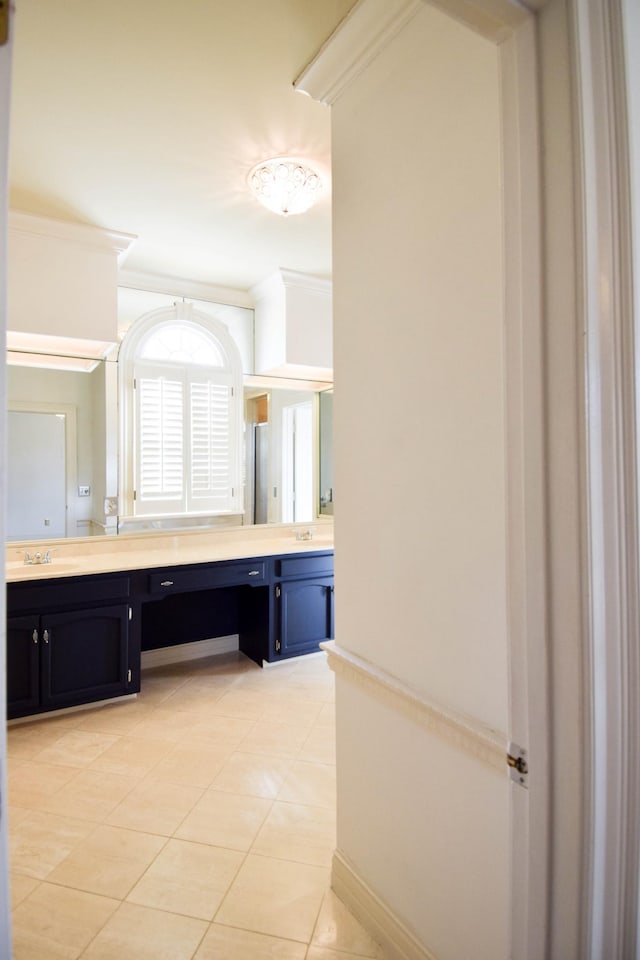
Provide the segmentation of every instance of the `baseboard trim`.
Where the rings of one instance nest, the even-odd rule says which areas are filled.
[[[358,875],[353,866],[339,851],[335,851],[333,858],[331,885],[338,898],[346,905],[372,938],[376,942],[384,949],[386,960],[438,960],[435,954],[427,949],[395,914],[371,889]]]
[[[141,665],[142,669],[203,658],[218,654],[237,651],[239,647],[239,638],[237,634],[217,638],[213,638],[144,651],[141,656]]]

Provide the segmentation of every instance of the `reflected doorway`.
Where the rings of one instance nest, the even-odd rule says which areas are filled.
[[[282,518],[283,522],[308,522],[314,520],[314,490],[312,464],[313,460],[313,409],[311,400],[287,406],[283,409],[283,439]]]
[[[7,540],[19,540],[66,537],[67,510],[66,497],[66,414],[10,410],[8,414],[7,455]]]

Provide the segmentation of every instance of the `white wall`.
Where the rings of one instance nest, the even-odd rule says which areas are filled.
[[[506,744],[507,702],[504,379],[501,250],[501,192],[498,54],[495,46],[426,4],[333,105],[335,440],[336,470],[336,639],[339,646],[371,663],[372,671],[413,690],[419,700],[465,718],[471,728],[497,730]],[[441,960],[498,960],[508,953],[508,781],[506,773],[486,765],[406,717],[383,697],[338,671],[338,853],[419,941]]]

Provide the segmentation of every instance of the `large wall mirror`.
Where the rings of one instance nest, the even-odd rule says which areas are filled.
[[[8,429],[8,540],[17,541],[89,536],[194,526],[189,518],[144,519],[119,515],[118,462],[117,360],[37,355],[14,351],[9,355],[7,371]],[[198,518],[198,525],[238,525],[287,522],[305,522],[333,513],[332,390],[300,381],[247,377],[244,392],[245,499],[243,515],[215,518]]]

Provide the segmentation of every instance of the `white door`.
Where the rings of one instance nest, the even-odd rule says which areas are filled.
[[[60,538],[66,536],[66,479],[65,472],[66,450],[65,432],[66,418],[64,414],[39,412],[9,411],[7,433],[7,540],[22,540]]]

